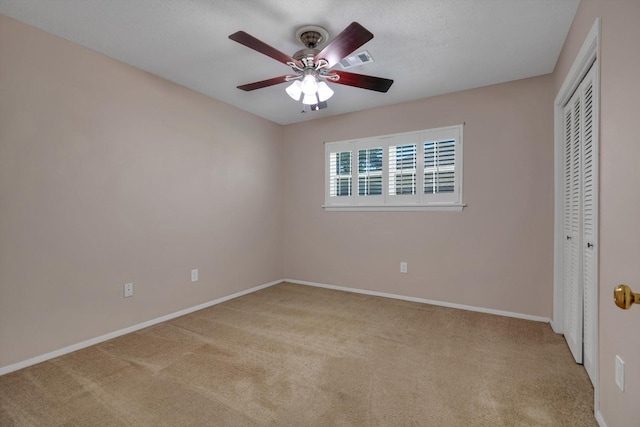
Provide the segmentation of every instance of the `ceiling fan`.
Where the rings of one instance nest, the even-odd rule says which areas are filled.
[[[297,31],[296,37],[307,47],[290,56],[272,47],[243,31],[239,31],[229,36],[230,39],[270,57],[292,68],[294,74],[289,74],[239,86],[241,90],[250,91],[282,83],[294,81],[285,91],[296,101],[302,99],[303,104],[310,105],[312,110],[326,108],[326,102],[334,93],[325,81],[381,92],[387,92],[394,80],[330,69],[344,58],[373,38],[373,34],[356,22],[352,22],[320,51],[318,47],[328,40],[328,33],[324,28],[317,26],[304,26]]]

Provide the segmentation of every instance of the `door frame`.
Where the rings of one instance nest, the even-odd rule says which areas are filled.
[[[563,160],[564,152],[563,109],[592,66],[595,68],[594,91],[598,99],[595,124],[596,128],[594,135],[594,172],[598,175],[599,161],[599,129],[600,69],[601,19],[597,18],[591,28],[554,101],[554,174],[555,190],[554,221],[554,289],[552,329],[557,333],[564,333],[563,240],[564,240],[563,225],[563,172],[564,164]],[[594,412],[599,412],[599,354],[598,319],[599,293],[596,289],[594,302],[596,312],[594,337],[596,352],[594,356]],[[596,255],[595,277],[598,278],[598,241],[595,245]],[[598,214],[599,208],[597,204],[594,214],[596,232],[598,236]]]

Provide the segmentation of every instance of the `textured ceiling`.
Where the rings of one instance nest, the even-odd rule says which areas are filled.
[[[0,0],[0,12],[41,29],[277,123],[286,124],[387,105],[544,74],[552,72],[580,0],[327,0],[314,2],[298,0]],[[328,30],[330,40],[353,21],[357,21],[374,34],[374,38],[363,46],[375,61],[348,71],[389,78],[395,81],[389,92],[383,93],[332,84],[335,93],[326,110],[302,113],[302,104],[294,101],[286,95],[283,84],[248,92],[240,91],[236,86],[290,73],[287,66],[228,39],[229,34],[243,30],[281,51],[291,55],[303,47],[295,38],[295,30],[304,25],[320,25]]]

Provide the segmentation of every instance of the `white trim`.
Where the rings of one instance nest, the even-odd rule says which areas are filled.
[[[591,66],[595,61],[597,57],[600,35],[601,18],[597,18],[594,23],[582,46],[557,95],[554,104],[557,106],[563,106],[567,103],[582,80],[589,70]]]
[[[564,211],[563,202],[564,189],[563,184],[563,178],[564,164],[563,160],[564,152],[562,129],[563,123],[561,106],[554,105],[554,191],[555,195],[554,206],[554,276],[553,281],[554,285],[553,298],[553,317],[551,322],[551,326],[554,331],[559,334],[564,334],[564,296],[563,279],[564,275],[563,264],[563,246],[564,242],[563,229],[563,215]]]
[[[599,427],[607,427],[607,425],[603,418],[601,413],[598,408],[598,410],[596,410],[595,415],[596,420],[598,423]]]
[[[322,208],[327,211],[462,211],[466,204],[440,204],[438,205],[435,204],[431,205],[378,205],[380,206],[373,205],[369,206],[363,205],[354,205],[350,206],[344,205],[323,205]]]
[[[224,302],[245,295],[270,287],[283,282],[283,280],[277,280],[272,282],[261,285],[248,289],[223,297],[201,304],[166,315],[147,321],[122,329],[66,347],[38,356],[13,364],[0,368],[0,375],[2,375],[64,355],[117,337],[143,329],[154,325],[163,322],[195,312]]]
[[[388,298],[439,306],[470,311],[515,318],[540,322],[549,323],[551,319],[544,317],[530,315],[519,313],[466,305],[413,297],[374,291],[360,289],[320,283],[291,279],[285,279],[284,282],[322,288],[344,291],[348,292]]]
[[[563,140],[562,114],[563,108],[589,70],[592,65],[595,69],[594,92],[599,101],[600,98],[600,71],[601,45],[601,18],[597,18],[592,26],[563,83],[554,101],[555,194],[554,247],[554,299],[552,327],[555,332],[564,333],[563,321],[564,315],[562,246],[564,237],[562,233],[563,195],[562,178],[563,164],[562,160]],[[599,327],[598,314],[595,318],[596,328],[594,336],[595,346],[597,350],[594,356],[595,372],[593,380],[594,390],[594,413],[596,418],[601,426],[606,426],[599,411],[600,392],[599,385]],[[595,138],[594,144],[595,168],[599,168],[599,102],[598,100]],[[594,294],[596,310],[599,306],[599,291]],[[598,227],[598,206],[596,206],[595,226]],[[598,242],[595,242],[595,249],[598,250]]]

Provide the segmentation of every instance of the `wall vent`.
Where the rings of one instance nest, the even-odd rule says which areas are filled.
[[[341,64],[342,69],[347,69],[357,67],[370,62],[373,62],[373,59],[367,50],[358,52],[347,57],[340,61],[340,66]]]

